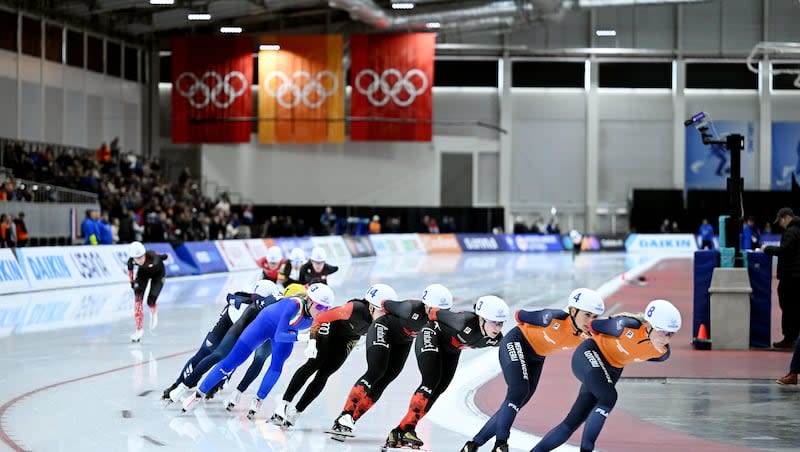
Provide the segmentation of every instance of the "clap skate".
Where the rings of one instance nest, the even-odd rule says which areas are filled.
[[[478,452],[478,444],[473,441],[467,441],[464,445],[460,450],[459,452]]]
[[[184,383],[180,383],[174,388],[170,391],[168,397],[171,402],[178,402],[182,400],[185,396],[187,392],[191,391],[191,388],[187,387]]]
[[[338,441],[343,442],[348,438],[352,438],[356,436],[352,432],[354,426],[354,422],[350,414],[342,414],[334,422],[333,426],[328,431],[327,429],[324,433],[330,434],[331,439]]]
[[[261,408],[262,404],[262,400],[257,397],[253,399],[252,398],[247,416],[248,420],[253,420],[258,412]]]
[[[242,395],[241,391],[236,390],[225,400],[224,404],[227,411],[231,411],[240,401]]]
[[[143,335],[143,329],[137,329],[130,337],[131,342],[136,343],[140,342],[141,339]]]
[[[423,452],[428,452],[422,448],[424,442],[418,438],[414,429],[413,428],[404,431],[399,428],[395,428],[390,434],[386,444],[381,448],[382,452],[392,452],[413,450]],[[392,439],[395,443],[394,446],[391,445]]]
[[[182,404],[182,412],[184,413],[189,412],[199,401],[204,400],[205,394],[198,390],[192,394],[185,399]]]

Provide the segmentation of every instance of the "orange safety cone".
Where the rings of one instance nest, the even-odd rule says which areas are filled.
[[[711,343],[706,326],[701,323],[698,329],[697,337],[692,340],[692,344],[696,350],[711,350]]]

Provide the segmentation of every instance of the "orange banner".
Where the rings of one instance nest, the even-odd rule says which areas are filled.
[[[259,100],[258,109],[259,113],[258,134],[260,143],[342,143],[345,139],[345,126],[343,62],[343,41],[341,35],[307,35],[303,36],[262,36],[258,60]]]
[[[441,234],[418,234],[421,240],[425,249],[428,254],[439,253],[456,253],[460,254],[462,251],[455,234],[447,233]]]

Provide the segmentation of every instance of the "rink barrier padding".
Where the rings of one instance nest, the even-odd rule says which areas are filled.
[[[206,242],[186,242],[175,248],[178,257],[182,259],[198,269],[200,274],[224,272],[229,271],[224,259],[220,253],[215,242],[208,241]]]

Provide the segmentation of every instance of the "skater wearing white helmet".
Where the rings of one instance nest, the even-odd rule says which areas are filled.
[[[290,250],[288,258],[284,263],[282,268],[279,274],[277,284],[287,287],[292,284],[304,284],[300,282],[300,272],[301,268],[306,262],[306,255],[302,248],[296,247]]]
[[[157,299],[163,286],[165,271],[163,261],[169,257],[165,254],[159,254],[153,251],[147,251],[141,242],[136,241],[131,243],[128,248],[128,259],[127,264],[129,281],[134,292],[136,330],[131,336],[131,342],[139,342],[143,335],[143,309],[144,295],[149,280],[150,284],[150,290],[148,294],[147,303],[150,310],[150,330],[155,329],[158,323],[157,308]],[[139,268],[134,272],[135,267]]]
[[[336,306],[334,292],[325,284],[312,284],[306,291],[305,297],[297,296],[283,298],[262,310],[256,318],[244,331],[227,356],[212,369],[200,384],[197,392],[183,402],[183,410],[188,411],[195,403],[216,386],[251,355],[253,351],[266,341],[272,342],[272,353],[270,365],[263,378],[255,399],[248,414],[248,418],[252,419],[260,408],[262,400],[268,395],[280,376],[285,362],[290,355],[294,345],[298,340],[298,333],[310,327],[314,317]]]
[[[580,424],[585,423],[580,445],[581,452],[594,450],[596,440],[617,400],[616,384],[626,364],[644,361],[665,361],[670,355],[669,343],[671,338],[681,327],[680,311],[668,301],[659,299],[650,302],[642,313],[635,314],[623,313],[607,319],[596,320],[590,325],[594,335],[578,347],[572,358],[572,368],[581,385],[578,397],[564,421],[548,432],[531,451],[538,452],[550,451],[561,445],[576,431]]]
[[[260,257],[257,261],[257,265],[262,269],[263,279],[278,283],[278,278],[284,263],[283,252],[279,246],[272,246],[268,248],[267,255]]]
[[[462,447],[461,452],[474,452],[494,436],[496,441],[491,451],[507,452],[510,430],[518,412],[530,399],[536,390],[546,357],[551,353],[576,347],[590,334],[589,323],[604,311],[605,307],[602,298],[595,290],[580,288],[572,291],[567,300],[567,310],[545,309],[533,311],[520,310],[515,314],[517,325],[501,341],[499,358],[505,380],[508,386],[505,397],[499,408],[476,435]]]
[[[366,355],[367,359],[367,370],[352,387],[340,416],[335,420],[331,429],[325,432],[331,434],[331,438],[340,441],[353,436],[352,432],[356,421],[374,405],[387,387],[401,372],[405,364],[415,336],[428,321],[428,313],[434,308],[452,305],[452,294],[440,284],[427,287],[420,300],[391,301],[387,300],[380,301],[374,300],[369,301],[383,314],[372,323],[367,333]]]
[[[445,297],[444,308],[431,310],[428,323],[420,332],[415,341],[415,353],[422,380],[412,397],[406,414],[395,429],[389,433],[385,447],[404,447],[419,448],[424,444],[417,435],[415,429],[420,419],[426,415],[441,394],[446,390],[455,374],[462,348],[472,348],[497,347],[503,337],[501,331],[505,322],[509,319],[509,308],[505,301],[497,296],[487,295],[479,298],[474,306],[474,312],[452,312],[446,309],[452,305],[452,297]]]
[[[337,271],[338,267],[327,264],[327,252],[322,248],[318,246],[312,249],[309,259],[300,269],[299,282],[306,285],[312,284],[317,282],[327,284],[327,276]]]
[[[385,284],[375,284],[368,288],[363,298],[353,299],[341,306],[321,314],[314,320],[311,329],[311,338],[305,351],[305,355],[308,359],[294,374],[271,420],[274,424],[286,427],[294,425],[297,418],[322,391],[329,377],[340,368],[361,337],[366,334],[372,322],[384,314],[381,308],[383,300],[398,300],[397,294],[392,287]],[[309,384],[296,405],[290,403],[306,382],[316,372],[314,378]]]

